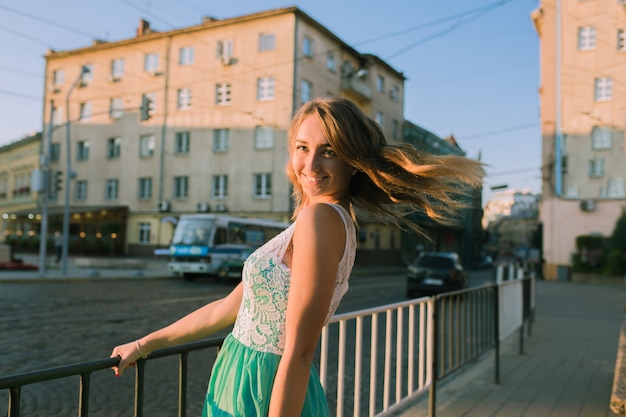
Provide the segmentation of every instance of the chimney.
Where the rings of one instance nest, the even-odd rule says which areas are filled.
[[[152,33],[152,29],[150,27],[150,23],[144,19],[140,19],[139,26],[137,29],[137,34],[136,32],[137,37],[138,37]]]

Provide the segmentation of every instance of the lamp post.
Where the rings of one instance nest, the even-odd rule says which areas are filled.
[[[71,167],[71,152],[70,145],[71,141],[70,124],[70,117],[69,100],[72,92],[82,79],[85,74],[89,73],[90,69],[86,66],[82,66],[79,74],[69,89],[66,95],[66,157],[65,188],[63,227],[62,264],[62,274],[67,275],[67,266],[69,235],[70,185],[70,179],[72,178]]]

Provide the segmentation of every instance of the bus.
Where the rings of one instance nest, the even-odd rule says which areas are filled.
[[[290,226],[286,223],[262,219],[238,217],[224,214],[182,214],[178,220],[169,249],[170,262],[168,264],[168,271],[174,275],[183,276],[186,280],[191,280],[197,276],[217,276],[223,279],[240,279],[243,263],[249,254],[257,248]]]

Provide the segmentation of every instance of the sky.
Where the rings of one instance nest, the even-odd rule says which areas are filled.
[[[483,204],[503,188],[541,193],[541,138],[539,114],[539,40],[529,15],[538,5],[538,0],[387,0],[383,2],[371,0],[256,0],[203,1],[199,0],[109,0],[105,1],[63,0],[0,0],[0,146],[42,130],[42,116],[45,61],[43,57],[48,49],[60,51],[89,46],[95,38],[112,41],[134,37],[140,18],[148,20],[154,30],[163,31],[199,24],[204,16],[224,19],[282,7],[297,6],[359,52],[377,55],[406,76],[404,118],[442,137],[453,135],[468,157],[481,160],[487,165],[483,193]]]

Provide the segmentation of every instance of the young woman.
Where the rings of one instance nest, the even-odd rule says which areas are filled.
[[[312,362],[322,328],[333,314],[347,289],[356,251],[355,221],[361,215],[378,217],[421,231],[405,219],[405,213],[419,211],[440,222],[452,222],[462,182],[476,187],[481,182],[482,168],[478,162],[455,156],[438,157],[419,153],[410,145],[388,145],[379,126],[350,101],[342,98],[314,99],[305,105],[294,116],[288,135],[289,158],[286,171],[294,187],[295,209],[291,226],[252,254],[245,263],[242,281],[227,297],[202,307],[170,325],[129,343],[114,348],[111,357],[120,357],[120,363],[113,369],[118,377],[130,365],[154,350],[207,337],[233,324],[233,331],[227,336],[211,373],[203,416],[324,416],[329,414],[325,396]]]

